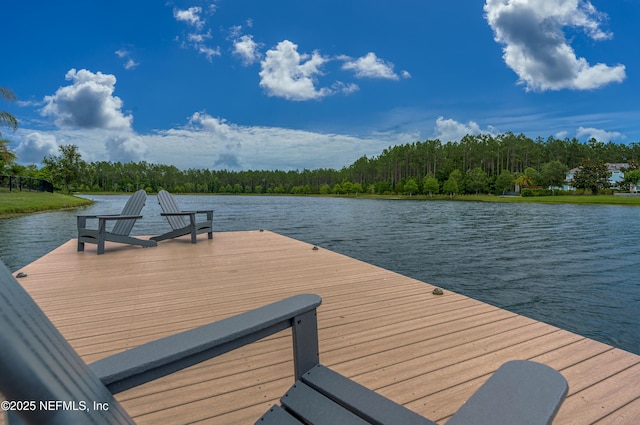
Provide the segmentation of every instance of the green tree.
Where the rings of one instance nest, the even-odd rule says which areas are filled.
[[[578,170],[574,173],[572,185],[576,188],[581,189],[589,189],[595,196],[600,190],[610,186],[609,180],[611,173],[603,160],[599,159],[594,160],[590,158],[587,158],[582,160]]]
[[[531,167],[527,167],[526,169],[525,167],[524,174],[526,175],[530,178],[533,185],[540,185],[541,183],[540,178],[540,174],[535,168]]]
[[[559,161],[555,160],[550,162],[543,165],[540,175],[540,179],[543,186],[552,188],[552,190],[557,187],[562,187],[564,183],[566,178],[566,174],[568,170],[566,166]]]
[[[438,193],[440,188],[439,181],[431,174],[429,174],[424,177],[423,182],[423,191],[424,193],[428,193],[430,197],[432,197],[434,193]]]
[[[10,143],[10,141],[5,139],[0,138],[0,173],[7,172],[11,174],[16,174],[10,170],[16,159],[16,157],[14,153],[8,150],[6,145]]]
[[[412,177],[405,182],[404,187],[404,191],[405,193],[409,193],[410,196],[415,193],[419,192],[419,187],[417,182]]]
[[[3,137],[0,131],[0,149],[2,156],[0,159],[0,170],[6,166],[8,166],[15,161],[15,155],[8,150],[7,145],[9,141]],[[0,109],[0,126],[6,126],[15,131],[18,127],[18,123],[15,117],[8,112]],[[14,93],[9,89],[4,87],[0,87],[0,98],[10,102],[17,99]]]
[[[330,185],[326,184],[322,184],[324,185],[321,185],[319,190],[320,194],[327,195],[331,193],[331,189]]]
[[[497,193],[501,193],[503,194],[508,191],[512,187],[513,183],[513,175],[507,169],[503,169],[501,173],[497,177],[495,183],[495,189]]]
[[[78,187],[82,182],[83,178],[87,177],[89,173],[89,168],[87,163],[83,161],[76,145],[63,145],[59,147],[60,155],[58,156],[51,155],[44,158],[43,163],[47,172],[54,184],[63,187],[66,192],[70,193],[73,187]]]
[[[452,177],[450,177],[443,185],[443,192],[449,194],[450,197],[453,197],[454,195],[459,193],[459,188],[458,183],[456,179]]]
[[[475,167],[471,170],[470,170],[465,181],[465,186],[468,191],[478,193],[486,191],[488,182],[487,180],[488,176],[481,167]]]
[[[518,176],[514,181],[514,183],[516,187],[516,193],[519,193],[521,187],[526,187],[532,185],[533,181],[532,177],[528,175],[523,173]]]
[[[458,169],[454,169],[449,175],[449,179],[453,179],[456,181],[458,189],[460,192],[462,191],[464,186],[463,187],[464,176],[462,172]]]
[[[624,174],[624,182],[629,185],[629,190],[630,190],[636,193],[638,184],[640,181],[640,170],[638,169],[631,169],[633,170],[626,171]]]
[[[365,193],[364,192],[363,186],[359,183],[353,183],[351,189],[351,193],[357,194],[361,193]]]

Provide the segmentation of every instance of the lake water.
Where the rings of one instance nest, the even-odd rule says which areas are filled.
[[[359,259],[577,333],[640,355],[640,208],[616,206],[505,204],[435,201],[410,201],[343,198],[222,196],[179,196],[178,201],[184,209],[215,208],[214,229],[220,231],[266,229]],[[127,196],[88,196],[96,201],[94,205],[73,211],[60,211],[0,220],[0,258],[14,271],[76,236],[75,214],[119,213]],[[158,234],[168,230],[154,196],[150,196],[143,211],[144,218],[136,224],[133,234]]]

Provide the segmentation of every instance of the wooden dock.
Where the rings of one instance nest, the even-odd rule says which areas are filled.
[[[186,238],[162,242],[155,249],[107,244],[106,255],[95,255],[95,246],[88,245],[85,252],[77,252],[74,239],[22,269],[28,276],[19,280],[87,363],[163,336],[227,317],[299,293],[317,293],[324,299],[318,314],[321,362],[438,423],[444,423],[501,364],[511,359],[531,359],[559,369],[570,383],[569,394],[553,424],[640,424],[640,356],[633,354],[451,292],[439,296],[432,294],[433,286],[348,257],[267,231],[216,233],[212,242],[202,235],[194,246]],[[290,332],[283,333],[116,396],[139,424],[231,424],[252,423],[292,385],[293,373]]]

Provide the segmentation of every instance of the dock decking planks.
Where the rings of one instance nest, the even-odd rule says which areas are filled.
[[[86,246],[86,252],[76,252],[74,239],[22,269],[28,276],[20,281],[79,353],[88,362],[176,332],[214,321],[294,294],[312,292],[324,297],[318,312],[321,362],[390,398],[442,424],[502,363],[514,359],[533,359],[559,369],[569,381],[570,390],[554,424],[636,424],[640,415],[640,357],[449,291],[441,296],[431,294],[433,286],[384,269],[270,232],[217,232],[211,242],[203,234],[193,246],[188,237],[162,242],[155,249],[107,244],[105,255],[96,256],[92,246]],[[139,424],[213,423],[218,424],[253,423],[294,382],[290,333],[285,332],[116,396]]]

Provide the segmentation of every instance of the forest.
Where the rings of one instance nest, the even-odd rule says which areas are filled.
[[[337,194],[360,193],[383,194],[484,193],[502,193],[528,186],[561,186],[567,171],[579,166],[585,160],[614,163],[634,163],[640,159],[640,144],[605,143],[592,139],[586,142],[565,138],[532,139],[522,134],[505,133],[498,135],[467,135],[458,142],[433,140],[389,147],[374,157],[363,156],[351,164],[340,169],[290,170],[247,170],[243,171],[198,169],[181,170],[171,165],[153,164],[145,162],[83,162],[74,145],[60,146],[61,155],[45,157],[43,168],[12,166],[17,173],[50,179],[60,189],[70,191],[117,192],[144,189],[152,193],[164,188],[175,193],[268,193],[291,194]]]

